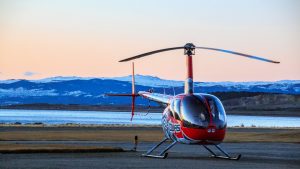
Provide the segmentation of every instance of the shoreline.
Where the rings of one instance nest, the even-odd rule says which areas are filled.
[[[54,107],[56,106],[50,107],[6,107],[0,106],[0,111],[3,110],[47,110],[68,111],[96,111],[103,112],[107,111],[114,112],[131,112],[131,107],[126,106],[124,107],[105,107],[107,106],[102,107],[102,106],[98,107],[93,106],[88,108],[86,107],[79,108],[75,107]],[[276,110],[268,110],[262,109],[264,110],[250,110],[246,109],[242,110],[235,110],[227,109],[226,112],[227,115],[235,115],[256,116],[263,116],[284,117],[300,117],[300,111],[296,110],[285,109],[281,110],[282,109]],[[159,113],[163,112],[164,108],[158,107],[152,108],[148,111],[149,110],[144,108],[146,107],[136,107],[135,111],[140,113]]]
[[[22,124],[4,123],[0,123],[0,129],[1,127],[5,127],[26,128],[161,128],[161,125],[139,124],[74,124],[76,123],[68,124],[31,124],[33,123],[27,124]],[[286,129],[291,130],[300,130],[300,127],[272,127],[252,126],[229,126],[231,127],[227,127],[227,129],[265,129],[284,130]]]

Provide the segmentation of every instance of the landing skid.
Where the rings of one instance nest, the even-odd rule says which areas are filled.
[[[142,154],[142,157],[157,158],[163,159],[167,158],[168,154],[169,153],[164,153],[166,154],[159,156],[161,155],[153,155],[149,154],[149,155],[146,154]]]
[[[177,142],[177,141],[172,142],[172,143],[161,152],[157,155],[152,155],[151,153],[161,145],[168,140],[168,138],[164,138],[161,142],[153,147],[149,150],[148,150],[146,154],[142,154],[142,157],[158,158],[164,159],[167,158],[168,154],[167,151],[173,147]]]
[[[241,154],[236,155],[238,156],[233,157],[231,156],[218,145],[213,145],[224,155],[226,156],[218,155],[208,147],[205,145],[203,145],[204,148],[209,151],[212,155],[209,157],[219,158],[233,160],[239,160],[241,158]]]

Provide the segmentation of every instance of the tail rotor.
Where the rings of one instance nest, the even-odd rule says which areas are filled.
[[[132,93],[130,94],[111,94],[109,93],[105,95],[110,96],[121,96],[132,97],[131,114],[131,122],[134,116],[135,108],[135,98],[139,96],[136,92],[135,89],[135,82],[134,67],[134,62],[132,62]]]
[[[131,108],[132,106],[131,121],[132,121],[134,115],[135,109],[135,97],[139,95],[136,94],[135,87],[135,79],[134,66],[134,62],[132,62],[132,104]]]

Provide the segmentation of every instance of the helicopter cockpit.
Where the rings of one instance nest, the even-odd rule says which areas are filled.
[[[171,114],[175,119],[183,121],[182,122],[184,127],[195,128],[206,128],[212,123],[217,127],[215,128],[221,129],[226,127],[226,116],[225,111],[220,100],[216,97],[212,95],[206,94],[202,94],[200,95],[191,95],[185,96],[181,99],[176,99],[171,102],[170,106]]]

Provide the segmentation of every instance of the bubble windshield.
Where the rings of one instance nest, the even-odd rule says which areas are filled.
[[[195,95],[185,96],[182,100],[181,105],[180,116],[181,120],[182,118],[183,126],[191,128],[207,128],[211,121],[213,125],[214,125],[219,129],[225,128],[227,123],[226,122],[226,114],[222,104],[220,100],[216,97],[212,95],[206,94],[203,94],[199,95]]]
[[[208,126],[210,118],[208,110],[203,99],[197,97],[193,95],[189,95],[191,96],[187,96],[182,99],[181,112],[181,117],[183,124],[183,126],[191,128],[205,128]]]

